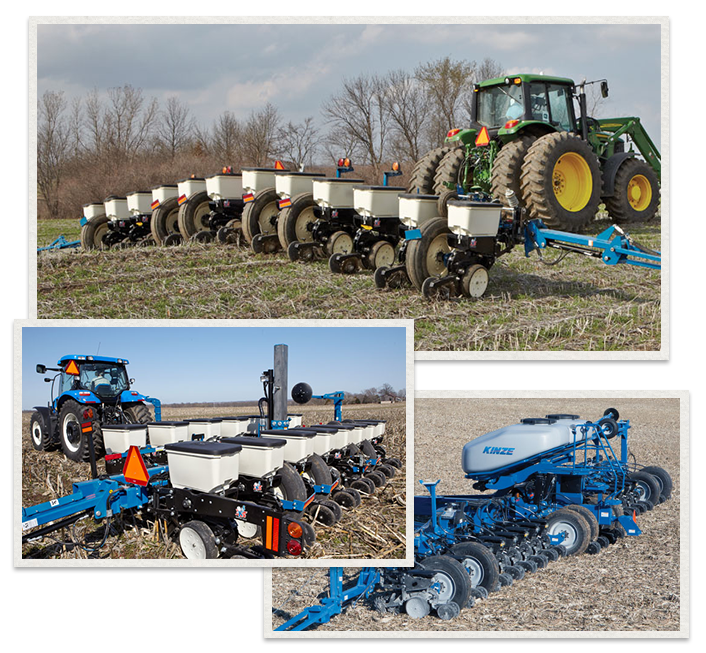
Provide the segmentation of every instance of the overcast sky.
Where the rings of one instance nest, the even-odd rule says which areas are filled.
[[[289,390],[298,382],[308,382],[316,395],[340,391],[357,392],[388,383],[398,390],[406,386],[406,330],[401,327],[150,327],[24,327],[22,333],[22,406],[25,410],[48,404],[51,388],[34,369],[38,362],[52,368],[62,356],[70,354],[84,355],[95,354],[129,359],[128,374],[136,379],[135,390],[155,397],[166,403],[256,400],[263,395],[260,374],[273,366],[274,345],[288,344]]]
[[[507,72],[542,72],[576,79],[609,78],[611,94],[603,112],[605,116],[639,115],[656,144],[660,145],[660,25],[154,25],[38,25],[38,92],[63,90],[69,98],[83,95],[92,88],[104,89],[129,84],[162,101],[173,95],[187,103],[200,124],[207,127],[225,109],[242,118],[269,101],[277,107],[285,119],[299,121],[312,114],[320,123],[319,113],[322,102],[339,89],[341,78],[398,69],[413,70],[418,64],[443,57],[481,61],[487,56],[501,64]]]

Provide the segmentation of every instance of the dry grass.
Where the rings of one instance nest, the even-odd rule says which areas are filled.
[[[464,479],[460,464],[461,447],[469,440],[525,417],[538,417],[551,412],[578,413],[587,418],[598,418],[608,406],[615,406],[623,417],[631,420],[630,449],[640,464],[654,464],[665,468],[674,479],[672,500],[637,518],[643,536],[623,539],[598,555],[561,559],[538,572],[463,611],[458,619],[446,622],[431,616],[421,620],[412,620],[406,615],[379,615],[364,601],[336,617],[319,630],[412,631],[434,630],[448,632],[511,631],[677,631],[680,624],[680,484],[679,401],[675,399],[656,400],[510,399],[418,399],[415,403],[415,478],[440,479],[439,491],[448,494],[472,492],[470,481]],[[292,615],[317,602],[317,594],[327,589],[327,579],[322,572],[302,569],[273,570],[273,605],[276,609],[285,602],[285,612]],[[284,622],[284,615],[277,614],[271,619],[274,627]]]
[[[405,472],[404,467],[385,487],[364,500],[357,510],[345,510],[342,519],[332,528],[316,524],[317,542],[305,553],[305,558],[388,559],[405,558],[405,521],[406,509]],[[71,540],[87,540],[89,549],[102,541],[105,531],[104,523],[86,519],[77,524],[75,534],[68,528],[38,542],[23,545],[23,558],[79,558],[164,559],[183,558],[179,546],[161,536],[153,523],[144,521],[138,516],[128,516],[120,522],[115,521],[104,547],[95,552],[88,552],[71,544]],[[90,465],[71,462],[60,452],[38,452],[32,447],[29,434],[30,411],[23,414],[22,451],[22,506],[32,505],[70,494],[72,483],[90,479]],[[406,433],[406,413],[404,404],[385,406],[368,404],[344,406],[346,416],[387,420],[384,444],[390,456],[405,461]],[[255,407],[177,408],[166,406],[163,410],[163,419],[250,414],[257,412]],[[297,406],[297,412],[303,413],[305,424],[315,424],[332,420],[331,408],[319,406]],[[104,461],[99,462],[99,473],[104,472]]]
[[[325,261],[308,264],[290,262],[286,255],[261,256],[235,246],[189,244],[177,248],[139,248],[101,252],[70,250],[42,253],[38,258],[37,305],[39,318],[134,318],[138,319],[239,318],[415,318],[415,349],[427,351],[559,350],[586,351],[658,351],[661,345],[660,272],[629,266],[609,267],[581,256],[568,256],[559,266],[547,267],[533,257],[526,260],[520,247],[493,266],[488,293],[480,300],[459,299],[430,303],[412,288],[378,291],[369,272],[352,277],[331,274]],[[79,231],[66,221],[41,221],[39,241],[46,244],[60,233],[75,238]],[[660,248],[660,223],[632,226],[630,231],[639,241],[651,247]],[[592,234],[605,229],[610,223],[604,219],[592,225]]]

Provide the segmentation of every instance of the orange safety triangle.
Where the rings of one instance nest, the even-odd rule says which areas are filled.
[[[488,131],[486,127],[482,127],[482,128],[477,137],[475,142],[476,146],[484,146],[489,144],[490,140]]]
[[[129,450],[123,470],[123,475],[126,481],[132,483],[142,486],[146,486],[149,480],[149,475],[139,450],[139,447],[132,445]]]
[[[65,373],[72,375],[79,375],[79,369],[74,360],[70,360],[65,370]]]
[[[276,160],[274,168],[277,170],[285,170],[284,164],[279,160]]]

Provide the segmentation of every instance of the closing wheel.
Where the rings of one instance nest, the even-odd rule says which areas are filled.
[[[405,611],[412,619],[419,619],[428,616],[430,612],[430,606],[427,600],[419,596],[415,596],[407,600],[404,605]]]
[[[203,522],[197,520],[193,520],[182,527],[179,533],[179,542],[182,552],[187,559],[214,559],[218,557],[218,550],[213,532],[208,525]]]
[[[429,557],[419,562],[422,567],[436,572],[432,579],[432,587],[436,590],[438,597],[435,602],[437,606],[453,602],[459,605],[466,606],[470,593],[470,586],[469,577],[463,566],[452,557],[442,555]]]
[[[525,574],[525,570],[518,566],[513,565],[509,565],[504,568],[504,572],[512,576],[514,581],[518,581],[523,579]]]
[[[524,159],[521,177],[522,200],[527,208],[530,219],[540,218],[548,227],[577,231],[589,223],[595,217],[600,201],[602,182],[598,160],[590,145],[579,137],[567,132],[556,132],[539,137],[530,147]]]
[[[190,239],[198,233],[205,230],[210,231],[209,221],[211,212],[209,204],[210,201],[206,190],[192,194],[180,207],[178,213],[178,228],[185,240]]]
[[[460,612],[460,608],[457,603],[453,602],[449,602],[438,606],[436,610],[437,612],[437,616],[442,620],[450,620],[454,619],[459,616]],[[469,597],[469,603],[468,607],[471,607],[474,601],[473,597]]]
[[[321,505],[328,507],[333,513],[337,522],[342,518],[343,512],[341,506],[336,502],[329,499],[320,501]]]
[[[436,284],[434,283],[439,277],[428,277],[423,283],[421,287],[422,295],[429,300],[446,300],[451,298],[453,286],[446,284]]]
[[[402,463],[399,459],[395,458],[385,458],[385,463],[398,469],[402,469]]]
[[[242,520],[236,519],[237,528],[238,536],[247,539],[251,539],[257,536],[260,531],[260,527],[255,524],[247,522]]]
[[[387,282],[384,275],[386,271],[390,269],[390,267],[385,265],[386,266],[376,267],[374,275],[374,281],[375,285],[378,289],[382,289],[386,288]]]
[[[310,517],[314,521],[325,526],[332,526],[337,522],[334,512],[328,507],[320,503],[312,503],[307,507],[306,512]]]
[[[418,290],[422,290],[422,285],[427,278],[446,274],[445,257],[450,251],[447,236],[450,232],[446,218],[437,217],[428,221],[420,228],[421,238],[409,241],[405,258],[405,264],[409,278]]]
[[[374,494],[376,486],[372,481],[366,478],[357,479],[350,484],[350,487],[354,489],[363,494],[368,495]]]
[[[659,181],[655,172],[646,162],[635,158],[625,160],[620,166],[615,176],[613,196],[604,198],[606,208],[613,219],[619,223],[645,222],[654,218],[659,207],[660,193]]]
[[[351,495],[354,499],[356,503],[355,506],[356,507],[360,506],[362,499],[360,494],[358,490],[352,487],[349,487],[344,490],[343,491]]]
[[[477,542],[464,542],[454,545],[451,549],[451,553],[457,558],[461,558],[460,562],[469,575],[469,582],[471,587],[483,586],[487,591],[492,591],[498,581],[499,569],[498,561],[489,549],[483,545]]]
[[[296,261],[300,258],[299,255],[299,250],[297,242],[292,242],[287,248],[287,253],[288,257],[292,262]]]
[[[198,243],[207,244],[215,241],[216,234],[209,230],[203,230],[196,233],[192,238],[193,241]]]
[[[338,231],[333,233],[326,243],[326,251],[330,256],[336,254],[347,254],[353,252],[353,239],[350,234],[344,231]]]
[[[339,254],[332,254],[328,261],[328,265],[331,272],[335,274],[341,273],[341,263]]]
[[[356,508],[356,501],[352,494],[346,491],[338,491],[332,495],[333,501],[345,508]]]
[[[380,464],[376,469],[385,475],[389,479],[393,478],[396,474],[396,469],[390,465],[384,464]]]
[[[374,485],[377,488],[384,486],[386,482],[384,475],[377,472],[371,472],[366,474],[364,478],[370,480]]]
[[[370,268],[374,270],[380,267],[393,265],[395,261],[395,249],[393,245],[386,241],[379,241],[373,245],[370,251],[366,257]]]
[[[468,268],[461,279],[461,286],[463,294],[468,297],[475,298],[481,297],[485,292],[487,288],[489,279],[488,270],[482,265],[476,264]]]
[[[547,522],[547,535],[562,535],[563,539],[561,543],[566,549],[566,555],[577,555],[584,553],[590,542],[590,526],[580,514],[572,510],[561,509],[549,515]]]
[[[183,239],[180,233],[169,233],[165,238],[163,242],[163,246],[177,246],[183,243]]]
[[[316,534],[314,528],[308,522],[302,521],[296,521],[301,526],[302,530],[302,535],[301,539],[303,544],[307,547],[311,547],[316,541]]]

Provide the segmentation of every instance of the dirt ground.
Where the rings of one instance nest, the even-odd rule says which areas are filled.
[[[404,466],[388,484],[373,495],[364,498],[359,509],[345,510],[342,518],[335,526],[316,525],[317,541],[302,558],[389,559],[405,557],[405,519],[406,511],[405,470]],[[153,524],[140,520],[139,515],[134,519],[128,516],[119,523],[115,521],[104,547],[95,552],[88,552],[67,542],[86,539],[90,548],[101,542],[105,532],[103,524],[88,520],[77,522],[75,534],[67,528],[37,542],[23,545],[23,558],[94,558],[167,559],[183,557],[178,544],[160,537]],[[67,459],[61,452],[38,452],[32,446],[29,434],[30,412],[23,412],[22,420],[22,503],[25,507],[70,494],[72,483],[90,479],[90,466],[86,463],[76,463]],[[387,420],[384,442],[389,457],[396,457],[405,463],[406,431],[406,416],[405,403],[391,405],[345,405],[344,416]],[[169,420],[191,417],[219,416],[257,413],[256,406],[221,407],[177,408],[165,406],[162,411],[162,419]],[[333,419],[333,408],[322,406],[297,406],[296,412],[303,413],[304,424],[317,424]],[[104,472],[104,461],[99,462],[99,473]]]
[[[575,413],[589,419],[598,419],[608,407],[616,407],[623,418],[630,419],[629,446],[639,464],[661,466],[671,474],[674,484],[672,500],[637,518],[643,536],[623,539],[596,555],[562,559],[552,564],[465,610],[454,621],[443,621],[433,616],[414,621],[406,615],[380,615],[362,601],[317,630],[322,631],[436,631],[441,632],[532,631],[678,631],[680,626],[680,423],[678,399],[546,399],[416,399],[415,404],[415,479],[442,480],[437,489],[443,493],[472,493],[471,482],[465,479],[461,467],[461,449],[466,442],[525,417],[541,417],[548,413]],[[293,616],[307,606],[318,603],[317,595],[327,589],[325,570],[274,569],[272,587],[272,607]],[[273,629],[286,620],[281,612],[272,617]],[[424,489],[415,483],[415,492],[424,494]]]

